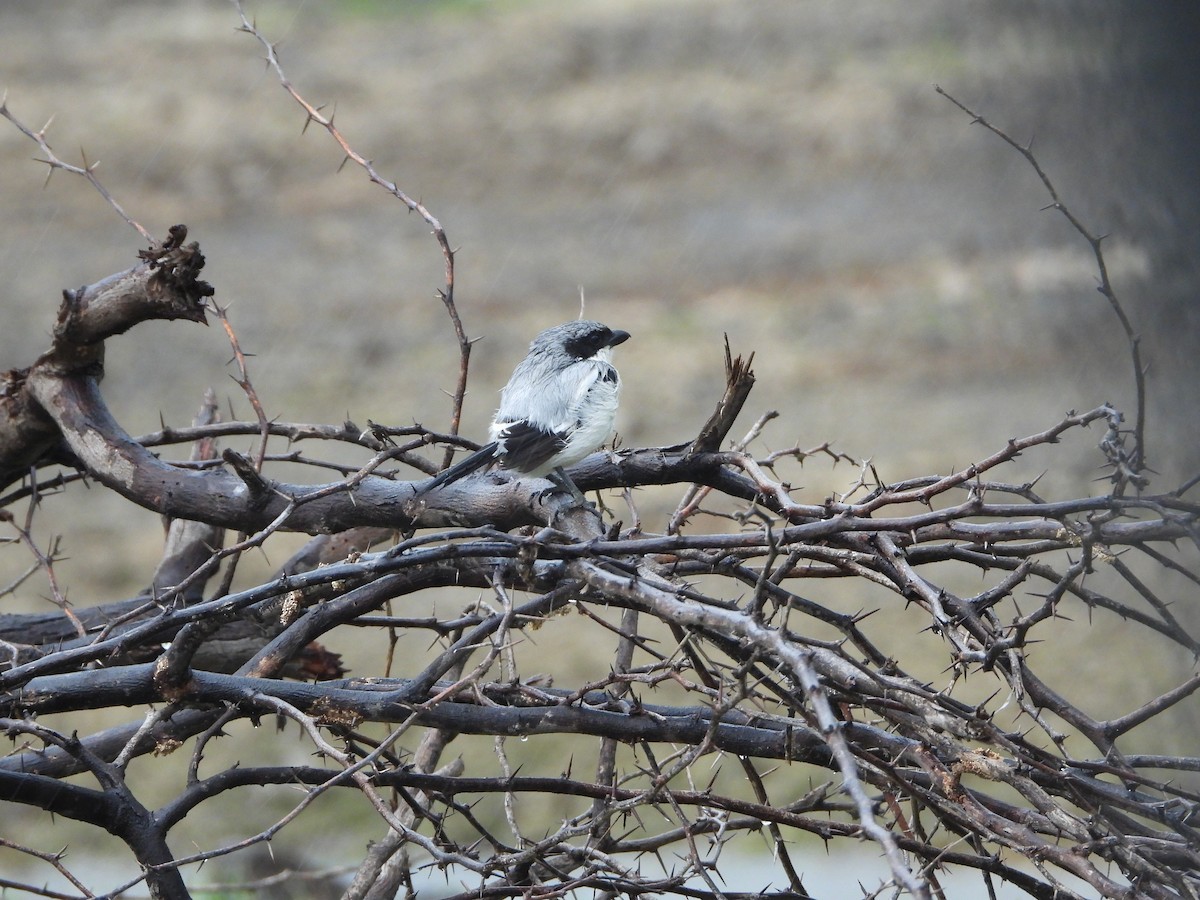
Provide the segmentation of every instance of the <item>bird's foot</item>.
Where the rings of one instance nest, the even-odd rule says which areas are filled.
[[[585,497],[574,483],[561,467],[559,467],[548,473],[547,477],[553,484],[564,492],[570,494],[575,502],[581,506],[588,506],[595,507]]]

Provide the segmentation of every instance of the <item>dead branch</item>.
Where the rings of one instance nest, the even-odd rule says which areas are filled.
[[[935,90],[972,118],[972,122],[982,126],[1021,154],[1037,175],[1052,201],[1047,208],[1059,211],[1079,235],[1087,242],[1095,260],[1100,282],[1097,289],[1108,301],[1127,340],[1132,365],[1136,397],[1136,421],[1134,431],[1134,447],[1128,458],[1128,472],[1119,473],[1140,489],[1146,481],[1143,471],[1146,467],[1145,439],[1146,421],[1146,371],[1141,355],[1140,345],[1141,340],[1117,295],[1109,277],[1108,268],[1101,244],[1108,235],[1093,233],[1071,210],[1062,200],[1053,183],[1040,164],[1032,150],[1032,144],[1022,145],[1006,132],[973,111],[936,84]]]

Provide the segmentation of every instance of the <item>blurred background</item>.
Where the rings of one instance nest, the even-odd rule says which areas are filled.
[[[764,450],[832,441],[838,451],[873,461],[885,481],[949,471],[1057,422],[1065,412],[1113,402],[1133,418],[1133,380],[1126,342],[1098,284],[1090,248],[1056,211],[1027,162],[934,91],[936,83],[1034,150],[1065,202],[1105,243],[1109,272],[1150,364],[1148,453],[1156,490],[1169,490],[1200,467],[1197,163],[1200,13],[1194,3],[1127,4],[1113,0],[865,0],[852,4],[764,0],[521,0],[384,3],[249,3],[300,93],[329,112],[353,147],[441,220],[457,252],[457,306],[475,346],[463,432],[482,438],[504,381],[535,331],[585,313],[634,334],[617,354],[625,385],[619,431],[625,445],[667,445],[692,438],[723,389],[722,335],[737,353],[755,352],[756,386],[736,435],[767,409],[781,411],[759,445]],[[237,330],[268,415],[287,421],[446,425],[459,358],[441,302],[443,260],[425,224],[351,166],[321,128],[308,128],[228,2],[8,2],[0,3],[0,83],[12,113],[33,129],[54,118],[47,139],[66,162],[100,161],[97,174],[126,210],[157,236],[182,221],[208,257],[207,275]],[[0,120],[0,370],[29,365],[46,346],[61,292],[130,266],[143,242],[84,181],[35,163],[36,145]],[[188,423],[209,384],[236,417],[251,415],[230,374],[222,329],[153,322],[108,343],[105,398],[131,434]],[[131,595],[147,582],[162,543],[159,522],[94,489],[84,509],[70,497],[38,518],[41,537],[64,535],[62,579],[81,606]],[[1019,461],[999,474],[1013,482],[1036,478],[1047,465],[1051,493],[1100,491],[1098,428],[1053,455]],[[809,464],[797,480],[806,503],[848,487],[858,470]],[[4,610],[38,606],[46,588],[31,583]],[[29,564],[9,549],[0,558],[0,585]],[[1146,677],[1174,678],[1192,661],[1164,659]],[[1149,688],[1121,679],[1118,702],[1135,702]]]

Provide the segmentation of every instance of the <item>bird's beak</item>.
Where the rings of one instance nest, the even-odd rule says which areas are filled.
[[[622,343],[630,338],[630,334],[628,332],[621,330],[613,330],[611,338],[606,346],[613,347]]]

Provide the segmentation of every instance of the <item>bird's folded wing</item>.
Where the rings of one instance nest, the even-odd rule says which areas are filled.
[[[566,446],[568,436],[565,432],[552,431],[526,421],[505,424],[496,435],[501,448],[500,459],[504,467],[528,473],[537,473]]]

